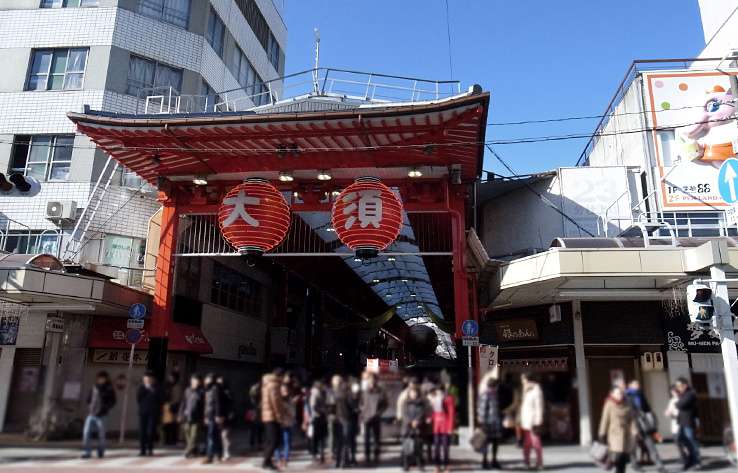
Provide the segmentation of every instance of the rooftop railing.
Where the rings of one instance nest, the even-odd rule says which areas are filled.
[[[305,71],[240,88],[223,91],[213,95],[183,95],[171,87],[141,88],[138,94],[137,114],[177,114],[227,112],[236,112],[259,109],[287,99],[295,99],[303,97],[317,97],[330,98],[359,105],[368,104],[400,103],[434,101],[461,94],[460,81],[436,81],[424,79],[326,68]]]

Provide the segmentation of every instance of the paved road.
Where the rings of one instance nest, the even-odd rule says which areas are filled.
[[[194,473],[209,471],[260,471],[258,454],[235,457],[224,463],[212,465],[201,465],[199,460],[183,458],[177,450],[161,450],[153,457],[136,457],[136,450],[128,448],[109,450],[105,459],[79,460],[79,450],[67,448],[31,447],[0,447],[0,472],[7,471],[29,473],[71,473],[90,472],[119,473],[135,471],[139,473],[153,473],[161,471],[185,471]],[[546,446],[543,451],[547,471],[566,471],[588,473],[603,472],[592,464],[584,450],[575,446]],[[479,471],[479,456],[467,450],[454,447],[452,451],[452,471]],[[715,447],[703,449],[705,471],[724,472],[738,472],[722,459],[722,449]],[[500,459],[505,471],[522,471],[521,451],[512,445],[503,445],[500,450]],[[367,470],[361,468],[351,469],[355,473],[366,471],[400,471],[399,446],[388,446],[383,457],[383,465],[376,469]],[[309,457],[300,451],[284,473],[332,469],[327,465],[314,465]],[[673,445],[666,444],[659,447],[667,463],[667,469],[671,472],[681,471],[672,454]],[[654,467],[646,467],[645,473],[655,472]]]

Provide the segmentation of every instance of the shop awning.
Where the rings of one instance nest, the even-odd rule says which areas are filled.
[[[89,348],[131,348],[124,338],[127,330],[126,323],[127,319],[116,317],[94,317],[91,330]],[[169,351],[190,352],[200,354],[213,354],[213,349],[201,330],[197,327],[176,323],[170,323],[168,347]],[[142,331],[142,340],[136,345],[136,349],[149,349],[149,338],[148,333],[151,321],[146,320]]]

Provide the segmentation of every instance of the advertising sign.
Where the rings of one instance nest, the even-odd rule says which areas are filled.
[[[17,339],[20,320],[20,316],[7,315],[3,316],[0,316],[0,346],[5,345],[15,345]]]
[[[539,338],[535,319],[531,318],[523,318],[497,322],[494,325],[498,336],[498,340],[509,341],[536,340]]]
[[[721,72],[673,73],[645,74],[646,92],[657,162],[656,179],[660,180],[660,193],[664,210],[707,210],[726,207],[730,204],[721,196],[718,172],[723,163],[735,155],[732,144],[737,132],[735,122],[731,118],[734,112],[729,75]],[[722,182],[724,186],[733,182]]]
[[[480,376],[482,377],[488,373],[497,370],[498,360],[498,354],[499,348],[496,346],[484,345],[480,345],[479,350]]]

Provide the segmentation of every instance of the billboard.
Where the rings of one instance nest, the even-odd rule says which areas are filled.
[[[721,197],[718,188],[718,171],[725,160],[735,155],[733,151],[732,142],[738,135],[735,122],[729,74],[717,71],[711,72],[680,72],[644,74],[644,81],[648,112],[656,155],[657,168],[655,173],[663,210],[708,210],[723,209],[729,206]]]

